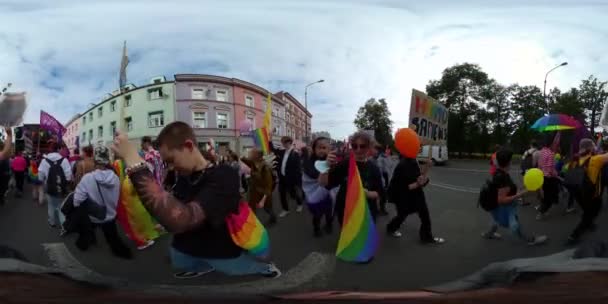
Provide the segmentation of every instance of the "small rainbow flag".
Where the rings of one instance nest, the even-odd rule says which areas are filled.
[[[231,214],[225,219],[232,239],[237,245],[256,257],[263,259],[268,258],[270,253],[270,246],[269,237],[266,229],[261,223],[253,211],[249,206],[247,202],[241,202],[239,205],[239,210],[238,214]]]
[[[119,200],[117,208],[117,221],[129,238],[138,246],[144,245],[148,241],[153,240],[159,237],[161,233],[157,230],[155,221],[145,208],[139,198],[131,182],[125,172],[124,161],[118,160],[113,163],[115,171],[119,177],[121,183]]]
[[[255,144],[263,153],[265,155],[269,154],[271,150],[270,148],[270,144],[267,129],[263,127],[254,130],[253,135]]]
[[[28,170],[28,176],[30,180],[31,181],[33,182],[38,181],[38,167],[35,161],[31,160],[30,163]]]
[[[337,257],[345,261],[362,263],[369,262],[374,256],[377,250],[379,243],[377,231],[368,206],[366,197],[360,176],[353,153],[351,152],[349,163],[348,179],[343,224],[336,253]]]

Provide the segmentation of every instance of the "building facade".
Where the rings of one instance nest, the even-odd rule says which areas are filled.
[[[122,130],[128,133],[130,141],[137,142],[144,136],[156,137],[160,131],[166,124],[175,120],[174,104],[175,98],[173,81],[168,81],[163,77],[152,78],[149,84],[139,87],[131,85],[126,86],[122,92],[115,92],[96,105],[85,112],[80,117],[79,134],[80,146],[103,143],[108,144],[112,142],[116,130]]]
[[[269,91],[251,83],[239,79],[208,75],[188,74],[179,74],[175,76],[176,100],[176,119],[188,123],[194,128],[200,148],[206,147],[210,139],[213,139],[220,150],[228,149],[242,153],[254,146],[250,131],[263,125],[263,122]],[[272,100],[272,123],[273,141],[278,141],[280,137],[286,135],[284,115],[285,111],[284,102],[270,93]],[[250,130],[242,130],[245,125],[251,125]]]
[[[267,104],[267,97],[271,95],[272,113],[272,141],[278,143],[281,137],[287,135],[292,136],[297,143],[301,143],[305,136],[304,116],[310,120],[310,115],[293,96],[286,92],[272,94],[267,90],[254,84],[238,79],[211,75],[189,74],[177,74],[174,81],[168,81],[163,77],[153,78],[149,84],[139,87],[128,85],[121,91],[110,94],[102,101],[67,123],[68,132],[64,136],[64,140],[70,149],[75,148],[77,139],[80,147],[90,144],[110,144],[117,129],[126,130],[131,141],[138,143],[143,135],[155,138],[165,125],[174,121],[184,121],[193,127],[200,148],[206,148],[212,138],[221,151],[229,149],[242,154],[255,145],[250,131],[262,127]]]
[[[70,151],[73,151],[75,148],[80,147],[80,141],[79,139],[80,135],[80,131],[81,115],[77,114],[65,124],[66,131],[62,139]]]
[[[294,96],[287,92],[281,91],[274,95],[285,103],[285,110],[286,132],[287,136],[293,137],[295,141],[300,143],[307,142],[311,134],[311,123],[312,115]]]

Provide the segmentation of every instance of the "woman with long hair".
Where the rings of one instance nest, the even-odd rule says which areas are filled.
[[[328,177],[327,172],[320,172],[315,166],[316,161],[325,161],[330,150],[330,143],[328,138],[323,137],[319,137],[314,140],[309,154],[303,159],[303,165],[302,188],[305,194],[305,200],[310,211],[313,217],[313,233],[315,237],[322,237],[321,224],[322,218],[325,218],[325,230],[329,235],[332,231],[333,218],[332,211],[332,199],[329,190],[323,186]]]

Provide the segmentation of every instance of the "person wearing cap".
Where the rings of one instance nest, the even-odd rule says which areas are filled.
[[[111,166],[109,149],[104,146],[97,146],[94,150],[93,158],[95,166],[94,170],[84,175],[76,187],[73,200],[74,207],[78,207],[87,201],[97,204],[105,208],[105,218],[100,219],[90,216],[90,222],[95,226],[100,227],[114,255],[124,258],[131,258],[132,254],[128,247],[123,243],[118,233],[116,223],[116,210],[118,203],[120,191],[120,182],[118,177]],[[96,242],[94,229],[85,229],[77,241],[77,245],[81,250],[85,250],[92,244]]]

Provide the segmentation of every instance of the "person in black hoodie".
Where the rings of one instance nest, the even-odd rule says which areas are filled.
[[[354,155],[365,192],[372,217],[375,222],[379,209],[379,200],[384,194],[384,190],[381,173],[375,162],[367,157],[373,142],[371,136],[367,133],[360,131],[352,135],[350,141],[350,145]],[[342,226],[346,198],[349,163],[349,156],[340,162],[336,162],[336,154],[333,152],[328,155],[327,160],[331,168],[329,172],[327,189],[332,189],[339,186],[335,204],[334,213],[338,217],[338,221]]]
[[[387,234],[394,237],[401,237],[402,235],[399,229],[409,214],[417,213],[420,219],[421,223],[419,234],[421,242],[433,244],[441,244],[445,242],[444,238],[434,237],[432,233],[430,216],[423,188],[429,184],[429,179],[425,172],[421,170],[417,160],[413,158],[402,157],[399,163],[394,170],[392,179],[391,179],[388,192],[390,201],[396,205],[397,214],[387,225]]]

